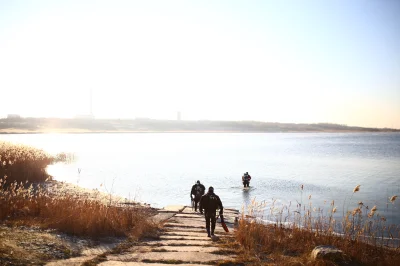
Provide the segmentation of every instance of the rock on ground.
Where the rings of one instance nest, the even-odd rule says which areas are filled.
[[[344,256],[343,252],[339,249],[333,246],[322,245],[314,248],[311,254],[312,259],[317,260],[315,259],[320,259],[334,261],[340,261],[344,260]]]

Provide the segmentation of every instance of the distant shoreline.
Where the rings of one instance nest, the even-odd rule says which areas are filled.
[[[13,119],[0,119],[0,134],[37,134],[60,133],[64,134],[107,133],[345,133],[368,132],[400,132],[400,129],[384,128],[370,128],[327,123],[305,124],[285,123],[250,121],[213,121],[203,120],[199,121],[179,120],[132,119],[121,120],[119,119],[85,119],[37,118],[17,118]]]
[[[326,133],[400,133],[400,129],[399,131],[387,130],[389,131],[354,131],[350,130],[346,131],[310,131],[264,131],[266,132],[258,131],[50,131],[36,131],[32,132],[28,131],[0,131],[0,135],[5,135],[18,134],[22,135],[35,134],[152,134],[156,133],[165,134],[172,134],[181,133],[192,134],[196,133],[213,134],[217,133],[224,134],[264,134],[287,133],[306,133],[310,134],[321,133],[321,134]]]

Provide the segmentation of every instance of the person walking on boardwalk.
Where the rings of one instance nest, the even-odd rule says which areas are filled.
[[[205,216],[207,233],[209,238],[210,237],[214,235],[214,234],[216,222],[216,210],[219,209],[219,214],[223,216],[223,206],[221,201],[218,195],[214,194],[214,187],[210,186],[207,193],[201,197],[200,204],[199,208],[201,213],[203,214],[203,209]],[[211,222],[211,226],[210,228],[210,224]]]
[[[205,187],[203,184],[202,185],[198,179],[196,183],[196,184],[193,185],[191,191],[190,196],[192,201],[194,201],[195,212],[196,210],[197,212],[197,207],[200,200],[203,195],[204,195],[205,191]]]

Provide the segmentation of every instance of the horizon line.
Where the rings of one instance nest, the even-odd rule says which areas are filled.
[[[28,116],[21,116],[15,114],[15,117],[0,117],[0,120],[5,120],[28,119],[54,119],[77,120],[85,120],[89,121],[96,120],[142,120],[165,121],[184,122],[247,122],[269,124],[283,124],[306,125],[332,125],[344,127],[354,128],[375,129],[379,129],[400,130],[400,128],[390,127],[382,127],[350,125],[342,123],[324,122],[277,122],[257,120],[240,120],[202,119],[179,119],[181,120],[173,119],[165,119],[144,117],[126,118],[106,118],[102,117],[97,118],[92,114],[87,114],[79,115],[72,117],[60,117]],[[10,116],[11,114],[7,115]]]

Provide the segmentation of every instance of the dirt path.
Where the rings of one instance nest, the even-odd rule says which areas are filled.
[[[158,266],[170,264],[178,264],[182,266],[188,265],[192,266],[199,265],[237,265],[230,263],[236,259],[236,251],[228,248],[222,248],[222,244],[228,239],[233,237],[232,233],[235,219],[238,215],[238,211],[230,209],[224,210],[225,221],[228,227],[230,232],[226,233],[218,221],[215,232],[216,238],[212,239],[208,237],[205,228],[205,223],[204,216],[198,213],[193,212],[191,207],[179,206],[169,206],[161,210],[155,218],[159,221],[165,221],[164,229],[158,238],[145,240],[122,251],[115,254],[111,253],[106,254],[98,265],[105,266],[134,265],[143,266]],[[92,259],[92,256],[83,257],[49,263],[48,266],[61,265],[80,265],[85,261]]]

